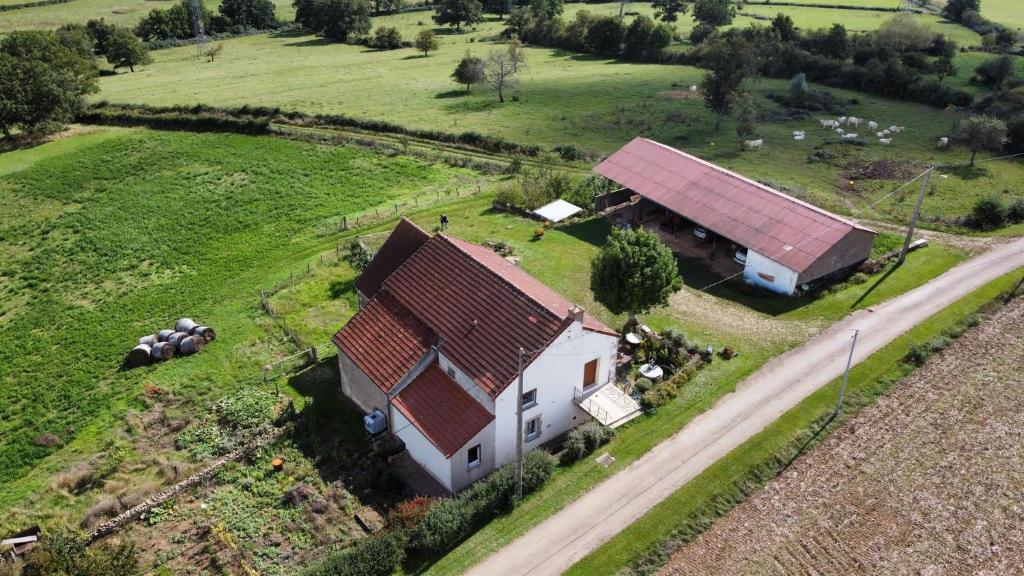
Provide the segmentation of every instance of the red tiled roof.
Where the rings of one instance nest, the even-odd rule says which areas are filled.
[[[334,342],[383,391],[387,392],[404,377],[437,340],[435,334],[389,294],[383,292],[376,296],[335,335]]]
[[[597,166],[595,172],[624,186],[660,205],[689,219],[798,273],[807,268],[854,228],[868,230],[860,225],[671,147],[643,138],[636,138]]]
[[[402,218],[364,271],[355,283],[356,288],[367,298],[372,298],[379,290],[385,279],[417,250],[429,240],[431,236],[406,218]]]
[[[481,404],[444,373],[438,364],[433,364],[423,371],[396,396],[394,404],[446,457],[450,457],[470,440],[494,418]]]

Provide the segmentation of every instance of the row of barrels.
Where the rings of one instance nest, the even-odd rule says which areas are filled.
[[[216,339],[216,334],[213,328],[198,324],[190,318],[181,318],[175,324],[174,329],[165,329],[139,338],[138,344],[129,352],[127,363],[132,366],[143,366],[154,362],[168,360],[179,354],[186,355],[198,353],[209,343]]]

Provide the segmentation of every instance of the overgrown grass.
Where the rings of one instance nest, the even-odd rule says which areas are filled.
[[[808,449],[839,423],[833,422],[821,431],[833,409],[840,382],[838,378],[810,396],[760,433],[721,459],[600,548],[573,566],[566,574],[594,576],[617,574],[622,568],[630,565],[670,535],[678,543],[686,542],[777,472],[777,464],[789,461],[798,454],[794,448]],[[868,405],[914,369],[904,359],[912,345],[928,342],[955,327],[1015,284],[1020,274],[1019,269],[979,288],[887,345],[853,368],[847,389],[845,419]],[[642,569],[654,568],[665,556],[652,556]]]
[[[444,187],[465,176],[461,171],[402,157],[388,157],[352,147],[322,146],[274,138],[134,130],[110,130],[0,157],[0,339],[0,462],[0,509],[5,511],[0,527],[11,528],[20,519],[7,513],[15,506],[33,515],[57,511],[42,501],[53,496],[43,489],[49,476],[103,444],[126,407],[135,405],[143,383],[157,385],[192,401],[219,397],[246,381],[259,380],[261,364],[292,350],[276,329],[266,330],[258,306],[258,290],[273,284],[334,242],[332,234],[339,216],[410,197],[432,187]],[[191,316],[217,328],[219,338],[201,354],[146,368],[120,370],[121,362],[138,337],[171,324],[180,316]],[[64,448],[37,444],[37,436],[56,434]]]

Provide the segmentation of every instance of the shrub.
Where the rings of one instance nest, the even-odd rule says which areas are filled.
[[[860,285],[866,283],[869,279],[867,274],[861,272],[857,272],[850,277],[848,281],[849,285]]]
[[[1024,197],[1017,197],[1010,205],[1007,211],[1007,219],[1009,222],[1014,224],[1024,222]]]
[[[613,438],[615,434],[614,430],[596,421],[589,421],[568,432],[565,456],[567,462],[580,460]]]
[[[646,378],[638,378],[634,384],[635,389],[641,394],[645,393],[653,387],[653,383],[650,379]]]
[[[415,528],[418,524],[426,515],[433,500],[429,498],[421,496],[398,503],[388,514],[389,523],[393,528],[410,529]]]
[[[553,151],[559,155],[564,161],[576,161],[583,160],[584,156],[583,152],[573,145],[561,145],[553,148]]]
[[[383,50],[392,50],[402,48],[402,38],[398,29],[394,27],[389,27],[381,26],[376,29],[373,37],[370,43],[371,47]]]
[[[990,196],[978,200],[975,204],[971,212],[966,221],[969,226],[976,229],[985,231],[997,229],[1005,225],[1008,217],[1008,209],[1000,197],[996,196]]]
[[[398,531],[381,535],[364,538],[348,549],[332,551],[325,559],[318,564],[302,572],[303,576],[389,576],[401,563],[405,557],[405,538],[402,532]]]
[[[350,244],[349,259],[353,267],[360,271],[364,271],[373,259],[373,252],[360,241],[355,240]]]

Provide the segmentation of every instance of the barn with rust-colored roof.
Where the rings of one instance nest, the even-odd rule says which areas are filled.
[[[443,234],[430,236],[403,218],[356,285],[367,298],[360,311],[335,335],[342,392],[365,411],[386,414],[390,431],[402,440],[412,458],[446,490],[455,491],[510,460],[515,452],[518,402],[524,402],[524,446],[527,450],[561,434],[590,417],[586,400],[591,400],[613,381],[619,334],[489,248]],[[523,395],[519,396],[518,379],[522,349]],[[627,409],[623,416],[638,414],[639,405]]]
[[[868,228],[679,150],[645,138],[636,138],[596,166],[595,172],[617,183],[642,198],[644,203],[679,216],[694,225],[698,236],[704,235],[706,240],[723,239],[734,244],[740,255],[735,258],[744,265],[743,274],[747,281],[783,293],[792,293],[802,286],[853,269],[869,256],[875,233]]]

